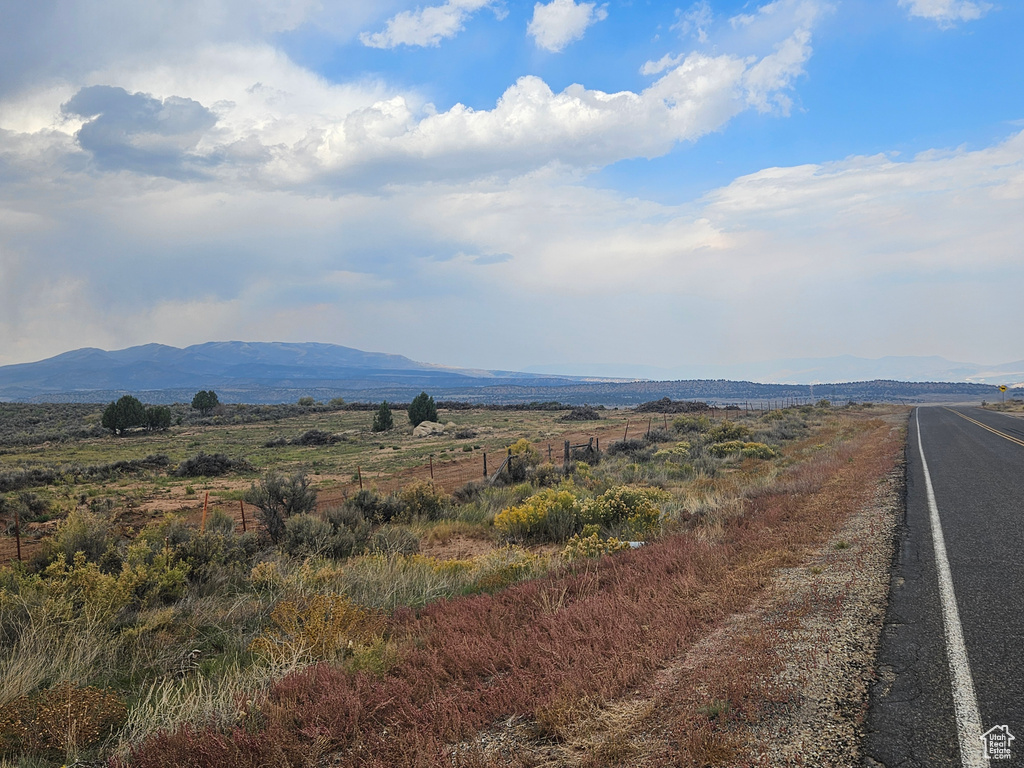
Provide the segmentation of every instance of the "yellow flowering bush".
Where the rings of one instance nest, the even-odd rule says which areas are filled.
[[[579,534],[572,537],[567,543],[561,554],[564,559],[569,562],[581,559],[598,557],[630,548],[630,544],[613,537],[603,541],[595,531],[586,537]]]
[[[563,488],[546,488],[530,497],[520,504],[505,509],[496,516],[494,523],[497,528],[509,538],[517,540],[548,540],[563,541],[575,532],[578,526],[579,512],[579,502],[574,493]]]
[[[758,442],[745,442],[738,439],[713,444],[707,447],[708,452],[715,457],[722,458],[737,453],[747,458],[769,459],[778,455],[777,451],[766,444]]]
[[[355,604],[345,596],[321,593],[306,599],[301,598],[281,600],[271,613],[271,625],[253,640],[251,650],[277,663],[300,661],[337,660],[353,652],[358,647],[370,644],[382,637],[384,628],[383,614]]]

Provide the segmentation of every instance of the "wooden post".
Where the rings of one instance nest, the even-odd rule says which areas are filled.
[[[629,425],[629,419],[627,419],[626,425],[624,431],[623,442],[625,442],[627,438]]]
[[[357,473],[360,491],[361,493],[363,490],[363,483],[361,473],[361,467],[357,466]]]
[[[650,417],[649,420],[648,429],[646,435],[648,437],[650,436],[651,428],[653,420],[653,417]]]
[[[564,444],[564,466],[568,467],[570,462],[570,455],[571,451],[570,446],[570,441],[565,439]]]
[[[244,507],[244,500],[240,500],[241,521],[242,523],[243,533],[247,533],[247,526]]]
[[[552,446],[550,442],[548,445],[549,463],[553,462],[552,461]]]
[[[667,425],[667,414],[665,414],[664,417],[664,428],[667,433],[668,428]]]
[[[204,503],[201,522],[201,532],[205,532],[206,521],[207,515],[209,495],[208,490],[205,493]]]
[[[488,476],[487,463],[487,454],[485,451],[483,454],[483,475],[485,478]]]
[[[434,479],[434,475],[432,459],[432,454],[429,458],[429,460],[430,476],[432,480]]]
[[[599,456],[600,454],[600,442],[599,437],[595,437],[595,450],[597,455]]]
[[[14,513],[14,531],[16,542],[17,556],[18,562],[22,561],[21,545],[20,536],[20,517],[17,509],[15,506]]]

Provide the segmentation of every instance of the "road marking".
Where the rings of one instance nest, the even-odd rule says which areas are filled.
[[[1020,446],[1024,446],[1024,440],[1017,438],[974,419],[960,412],[944,406],[945,409],[976,425],[981,427]]]
[[[979,738],[983,730],[961,626],[945,544],[933,487],[923,448],[918,408],[915,412],[920,456],[924,472],[942,609],[948,662],[951,676],[952,694],[957,724],[962,766],[966,768],[984,768],[988,765]]]

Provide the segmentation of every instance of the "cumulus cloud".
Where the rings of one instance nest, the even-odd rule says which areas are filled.
[[[355,2],[324,3],[319,0],[177,0],[172,3],[129,0],[32,0],[32,2],[4,2],[0,27],[0,96],[19,93],[30,85],[34,89],[53,80],[68,79],[73,81],[81,74],[114,66],[147,69],[154,61],[187,60],[189,53],[209,46],[246,44],[306,25],[315,26],[336,39],[350,39],[379,12],[375,3]]]
[[[980,19],[992,9],[992,4],[977,0],[899,0],[899,6],[907,8],[910,16],[928,19],[934,21],[942,28],[951,28],[958,23]]]
[[[548,321],[578,335],[580,359],[662,359],[666,335],[688,340],[679,355],[699,356],[717,349],[785,356],[784,339],[820,335],[822,344],[867,333],[887,340],[898,325],[901,345],[928,344],[936,327],[965,344],[976,342],[1020,288],[1019,244],[1024,237],[1024,133],[985,150],[925,153],[903,161],[889,156],[855,157],[831,163],[768,169],[743,177],[692,202],[669,206],[590,187],[547,168],[511,179],[395,184],[383,192],[312,194],[305,188],[258,191],[214,178],[198,185],[128,174],[89,176],[69,167],[59,188],[34,175],[43,165],[27,167],[0,182],[0,338],[5,338],[0,362],[34,359],[83,344],[115,347],[155,340],[186,345],[210,336],[328,340],[455,364],[518,366],[558,356],[559,335],[524,333],[520,323],[507,334],[497,323],[490,338],[502,359],[481,359],[474,339],[481,317],[530,315],[533,301]],[[585,333],[575,322],[602,323],[592,306],[613,297],[635,309],[614,333]],[[990,296],[968,315],[951,310],[974,285]],[[410,324],[430,327],[407,349]],[[873,312],[866,318],[862,303],[864,294],[873,296]],[[818,318],[812,330],[797,326],[809,317]],[[656,323],[664,331],[653,336],[645,326]],[[850,351],[878,355],[878,347]]]
[[[594,3],[576,3],[572,0],[553,0],[547,4],[535,3],[533,16],[527,27],[528,35],[532,37],[538,47],[553,52],[560,52],[571,43],[582,38],[587,28],[593,24],[607,18],[607,12],[604,6],[599,7]]]
[[[140,93],[130,93],[122,88],[107,86],[92,86],[82,89],[61,107],[64,115],[75,116],[86,120],[76,135],[81,147],[91,153],[98,165],[109,170],[131,170],[158,175],[180,176],[190,163],[200,159],[192,152],[205,132],[214,126],[216,118],[206,107],[191,99],[172,96],[162,100]]]
[[[359,39],[366,46],[376,48],[394,48],[401,45],[423,47],[440,45],[441,40],[453,37],[463,30],[466,20],[480,9],[493,5],[494,0],[449,0],[442,5],[418,8],[414,11],[404,11],[387,20],[383,31],[372,33],[361,32]]]

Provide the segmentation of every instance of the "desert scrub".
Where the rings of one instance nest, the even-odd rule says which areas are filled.
[[[554,488],[546,488],[527,499],[521,504],[507,508],[497,515],[494,522],[496,528],[509,539],[519,541],[566,541],[580,526],[580,509],[578,497],[570,490]]]
[[[508,449],[513,457],[517,457],[530,466],[535,466],[540,463],[541,458],[539,450],[533,446],[531,442],[525,438],[521,438],[512,444]]]
[[[581,504],[580,519],[583,525],[594,524],[610,534],[625,534],[635,538],[645,538],[660,528],[661,514],[658,503],[668,499],[668,493],[657,489],[628,486],[617,486],[596,497]]]
[[[733,422],[728,421],[724,421],[707,432],[708,441],[712,443],[718,443],[730,441],[745,440],[750,437],[750,430],[747,426]]]
[[[335,594],[317,594],[309,598],[287,599],[277,603],[271,614],[271,626],[253,640],[251,649],[255,654],[268,659],[276,666],[295,666],[323,660],[335,661],[353,653],[357,647],[369,645],[382,637],[384,629],[384,618],[379,612],[355,605],[349,598]]]
[[[606,539],[601,539],[596,531],[586,536],[578,534],[569,539],[561,554],[563,559],[569,562],[587,558],[594,558],[631,548],[630,544],[613,537]]]
[[[707,416],[702,415],[700,416],[679,416],[672,420],[672,428],[679,433],[687,433],[694,432],[701,433],[708,432],[711,428],[711,422]]]
[[[766,459],[774,458],[778,455],[777,451],[764,443],[756,442],[744,442],[740,440],[730,440],[730,441],[714,443],[706,448],[708,453],[718,458],[723,458],[730,455],[739,454],[745,458]]]
[[[431,480],[415,482],[403,488],[399,496],[404,508],[404,517],[410,520],[423,520],[432,521],[439,520],[450,512],[452,501],[450,496]]]
[[[690,456],[690,452],[692,447],[690,443],[686,441],[680,441],[670,448],[661,449],[655,452],[654,459],[661,459],[667,462],[681,464]]]
[[[29,755],[76,761],[81,751],[95,746],[110,735],[126,718],[127,710],[120,697],[111,692],[92,687],[80,687],[67,681],[36,695],[20,697],[0,709],[0,756]]]

